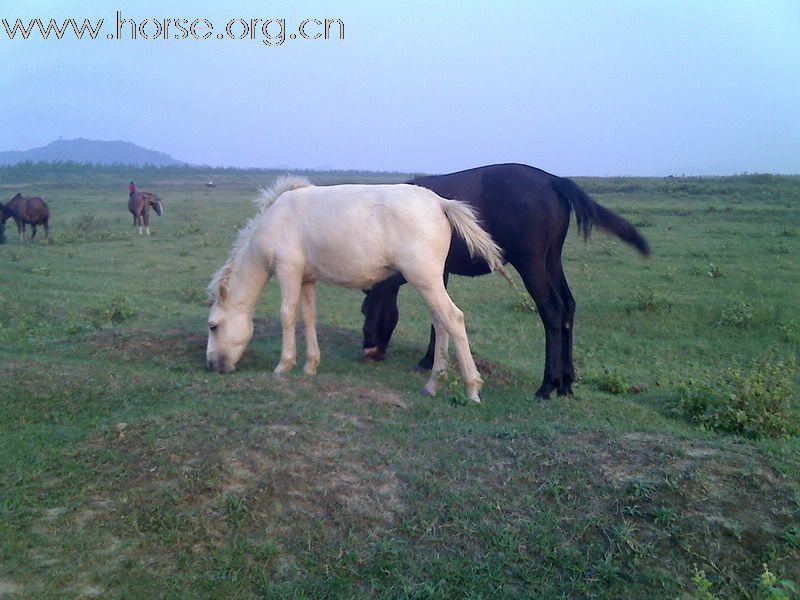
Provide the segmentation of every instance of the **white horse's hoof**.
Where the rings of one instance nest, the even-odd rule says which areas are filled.
[[[288,365],[278,364],[272,372],[276,375],[284,375],[290,371],[294,365]]]

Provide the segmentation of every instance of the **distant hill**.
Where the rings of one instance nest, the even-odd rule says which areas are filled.
[[[72,140],[57,140],[50,143],[45,146],[23,151],[0,151],[0,165],[10,165],[27,161],[38,162],[69,161],[82,163],[138,165],[169,166],[186,164],[181,161],[175,159],[165,153],[147,149],[129,142],[119,141],[100,141],[81,138]]]

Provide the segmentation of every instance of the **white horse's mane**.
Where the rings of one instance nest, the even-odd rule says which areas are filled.
[[[312,185],[307,177],[289,175],[285,175],[277,178],[269,188],[259,188],[259,195],[254,201],[257,211],[256,216],[250,219],[239,232],[230,254],[224,265],[214,274],[207,288],[209,303],[224,302],[227,292],[227,285],[233,265],[251,238],[259,221],[268,210],[282,194],[288,191]]]

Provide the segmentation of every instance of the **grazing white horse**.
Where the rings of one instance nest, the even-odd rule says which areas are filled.
[[[257,299],[272,274],[278,278],[281,294],[282,348],[280,361],[274,370],[277,375],[289,371],[296,362],[295,329],[296,310],[299,303],[306,339],[305,373],[315,374],[320,357],[315,328],[315,282],[319,281],[363,290],[399,271],[419,291],[430,310],[436,334],[435,356],[431,377],[421,392],[434,396],[445,364],[443,355],[451,336],[468,398],[478,402],[481,379],[469,349],[463,314],[450,299],[443,284],[444,263],[449,249],[452,227],[465,241],[470,253],[485,259],[492,268],[502,268],[500,251],[489,235],[478,224],[473,210],[461,202],[444,199],[427,189],[407,184],[313,186],[307,179],[289,176],[278,179],[270,190],[261,192],[259,212],[241,231],[226,262],[209,283],[210,312],[207,352],[207,368],[221,372],[233,371],[253,333],[252,317]]]

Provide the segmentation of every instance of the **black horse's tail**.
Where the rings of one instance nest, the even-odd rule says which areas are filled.
[[[566,178],[560,178],[554,186],[556,193],[570,204],[575,213],[579,232],[587,239],[590,235],[592,227],[596,225],[607,232],[615,235],[636,248],[645,256],[649,256],[650,252],[649,246],[646,240],[630,222],[599,204],[573,181]]]

